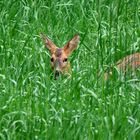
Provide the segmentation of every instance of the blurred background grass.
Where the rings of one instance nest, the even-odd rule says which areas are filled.
[[[12,140],[16,139],[105,139],[109,140],[116,139],[122,140],[127,139],[134,140],[139,139],[140,133],[140,84],[138,79],[134,79],[118,80],[114,75],[111,81],[105,83],[102,78],[102,73],[106,70],[108,66],[114,65],[116,61],[129,54],[140,51],[139,47],[140,39],[140,1],[136,0],[100,0],[96,1],[92,0],[87,1],[83,0],[55,0],[51,1],[39,0],[34,1],[20,0],[2,0],[0,3],[0,139]],[[72,79],[62,78],[56,81],[51,78],[52,73],[49,64],[50,63],[49,52],[44,49],[44,44],[40,38],[40,33],[44,33],[52,39],[57,45],[61,47],[77,33],[80,35],[80,41],[79,48],[74,52],[70,58],[73,71]]]

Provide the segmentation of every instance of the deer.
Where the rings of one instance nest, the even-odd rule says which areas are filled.
[[[64,74],[68,75],[71,75],[72,71],[71,68],[70,61],[68,61],[68,58],[77,47],[80,40],[80,39],[79,35],[75,35],[72,39],[65,44],[64,47],[60,48],[56,46],[50,38],[42,34],[41,33],[41,38],[42,38],[45,44],[45,46],[49,51],[51,56],[50,60],[51,66],[52,72],[53,70],[55,80],[57,80],[59,76]]]
[[[122,72],[120,73],[125,74],[130,71],[130,72],[135,73],[135,72],[139,67],[140,69],[140,53],[133,53],[135,54],[131,54],[117,61],[117,64],[116,62],[115,66],[119,72]],[[110,75],[114,75],[113,74],[112,70],[107,71],[109,72],[105,72],[104,76],[104,80],[106,81],[112,76]]]

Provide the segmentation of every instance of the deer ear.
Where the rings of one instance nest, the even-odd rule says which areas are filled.
[[[43,40],[47,49],[52,53],[56,50],[57,46],[46,36],[42,34],[41,33],[41,37]]]
[[[65,53],[68,55],[70,55],[77,47],[80,39],[79,35],[75,35],[64,47],[65,48],[63,48]]]

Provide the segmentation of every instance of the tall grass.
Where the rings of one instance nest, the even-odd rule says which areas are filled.
[[[19,0],[0,1],[0,92],[0,139],[7,140],[44,139],[89,139],[111,140],[115,139],[122,140],[138,140],[140,136],[140,86],[139,79],[126,78],[125,80],[119,79],[114,75],[106,84],[102,78],[102,74],[109,66],[114,65],[116,61],[131,53],[140,52],[140,2],[137,0],[100,0],[96,1],[90,0],[89,1],[83,0],[52,0],[48,1],[42,0],[35,1]],[[41,31],[49,36],[58,46],[62,47],[73,35],[78,33],[80,36],[80,42],[79,47],[70,58],[73,72],[71,79],[65,78],[61,78],[56,81],[52,78],[52,72],[49,65],[50,61],[50,54],[45,48],[40,36]]]

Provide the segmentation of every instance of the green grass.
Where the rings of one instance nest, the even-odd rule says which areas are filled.
[[[48,139],[67,140],[116,140],[138,140],[140,137],[140,84],[139,79],[132,79],[128,78],[120,80],[115,76],[110,80],[105,83],[99,74],[104,72],[108,66],[112,65],[125,56],[134,52],[140,52],[140,1],[136,0],[101,0],[97,1],[89,0],[90,1],[82,0],[46,0],[30,1],[24,0],[2,0],[0,3],[0,139],[5,140],[29,140],[33,139],[44,140]],[[61,78],[56,81],[51,77],[52,73],[49,64],[50,63],[49,52],[45,49],[44,44],[40,38],[40,33],[44,33],[50,37],[57,45],[61,47],[77,33],[80,35],[80,40],[79,48],[74,52],[70,58],[73,72],[71,79]]]

